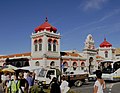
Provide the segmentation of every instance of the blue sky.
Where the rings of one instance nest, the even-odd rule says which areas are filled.
[[[104,40],[105,36],[109,42],[114,45],[112,46],[114,47],[120,47],[120,1],[118,0],[0,0],[0,32],[1,32],[0,36],[0,40],[1,44],[0,45],[0,53],[1,55],[18,53],[29,52],[31,51],[31,39],[30,37],[32,32],[34,32],[34,29],[45,21],[45,17],[49,17],[48,18],[49,23],[56,27],[61,34],[62,35],[61,40],[61,50],[68,50],[75,49],[81,52],[84,47],[84,43],[86,38],[88,34],[92,34],[93,37],[95,41],[95,46],[99,48],[99,44]]]

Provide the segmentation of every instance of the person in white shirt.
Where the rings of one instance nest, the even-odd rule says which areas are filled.
[[[106,88],[105,82],[102,78],[102,72],[100,70],[96,70],[96,73],[97,79],[94,85],[94,92],[92,93],[104,93],[104,89]]]
[[[2,85],[2,87],[3,85],[2,90],[5,91],[5,85],[7,78],[7,74],[6,73],[1,75]]]
[[[24,72],[24,77],[26,80],[27,76],[27,72]]]
[[[69,90],[70,89],[68,85],[69,83],[65,80],[65,76],[62,77],[62,82],[60,86],[61,90],[61,93],[67,93]]]

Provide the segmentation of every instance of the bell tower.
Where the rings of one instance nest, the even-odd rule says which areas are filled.
[[[35,27],[35,31],[36,32],[32,33],[31,40],[31,65],[38,65],[42,67],[49,67],[53,68],[53,67],[55,68],[60,66],[60,33],[57,33],[57,29],[50,24],[48,23],[48,19],[46,18],[45,22],[36,28]]]
[[[83,50],[84,56],[87,60],[86,59],[86,64],[88,68],[89,73],[92,74],[93,73],[96,68],[97,70],[97,65],[96,61],[97,49],[96,51],[95,46],[93,38],[91,34],[89,34],[86,39],[85,42],[85,46]]]

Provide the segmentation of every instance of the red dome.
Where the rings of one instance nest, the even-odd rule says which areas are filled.
[[[112,47],[112,43],[111,45],[110,43],[106,41],[106,37],[104,40],[100,45],[100,47]]]
[[[54,31],[52,32],[56,33],[57,29],[48,23],[48,19],[46,18],[45,22],[41,25],[36,28],[35,27],[35,31],[36,33],[40,31],[40,32],[45,29],[48,31]]]

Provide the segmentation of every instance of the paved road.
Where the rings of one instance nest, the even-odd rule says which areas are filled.
[[[89,83],[80,87],[75,88],[77,87],[72,87],[72,90],[75,91],[77,92],[75,93],[93,93],[93,88],[94,82],[89,82]],[[115,83],[106,82],[106,87],[107,87],[105,91],[105,93],[120,93],[119,90],[120,92],[120,88],[119,85],[120,87],[120,82],[113,82]]]
[[[94,82],[90,82],[87,84],[85,84],[80,87],[73,87],[70,89],[76,92],[74,93],[93,93],[93,88]],[[120,93],[120,82],[111,83],[107,82],[106,81],[106,85],[107,89],[106,87],[105,93]],[[1,91],[2,86],[0,83],[0,93],[4,93]]]

